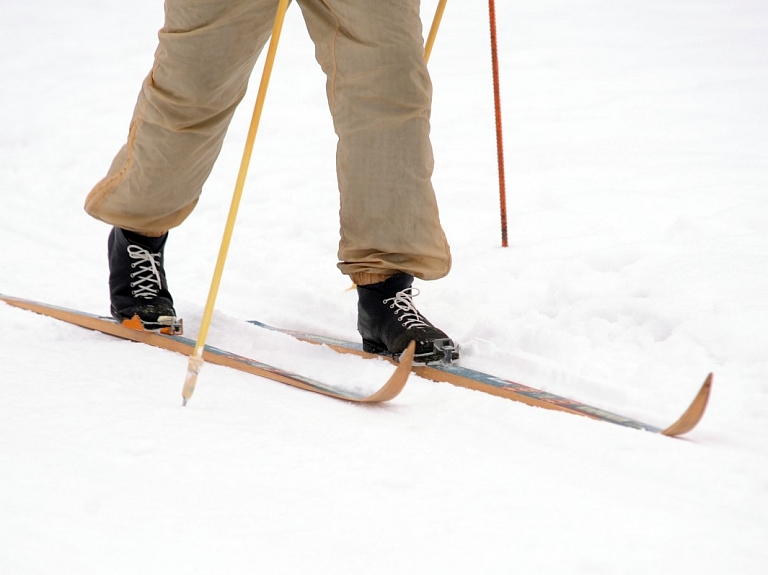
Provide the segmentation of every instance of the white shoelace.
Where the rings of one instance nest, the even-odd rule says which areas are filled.
[[[398,321],[403,322],[405,329],[429,326],[421,317],[413,302],[412,298],[420,294],[418,288],[407,288],[399,292],[394,297],[383,300],[383,303],[391,303],[390,308],[398,308],[394,315],[398,315]],[[399,312],[404,312],[401,316]]]
[[[132,269],[138,267],[137,271],[131,273],[130,277],[136,279],[131,283],[132,293],[133,297],[151,299],[157,296],[162,286],[160,273],[158,268],[159,264],[160,253],[152,253],[140,246],[131,244],[127,248],[129,256],[133,259],[138,260],[131,264]]]

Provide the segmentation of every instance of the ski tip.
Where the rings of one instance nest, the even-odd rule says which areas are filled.
[[[382,402],[390,400],[397,396],[405,386],[411,373],[415,351],[416,343],[412,341],[404,352],[400,356],[397,367],[392,375],[383,387],[377,392],[365,399],[365,402],[370,403]]]
[[[415,341],[411,341],[409,345],[406,349],[401,355],[399,359],[399,365],[407,364],[407,370],[410,371],[413,365],[415,355],[416,343]]]
[[[661,432],[664,436],[680,436],[694,429],[700,421],[706,410],[712,387],[714,374],[710,373],[705,380],[696,396],[690,406],[676,422]]]

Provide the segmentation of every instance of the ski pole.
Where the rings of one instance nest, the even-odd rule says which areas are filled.
[[[193,394],[199,373],[204,363],[203,353],[212,316],[231,239],[257,132],[278,44],[286,12],[290,0],[279,0],[276,16],[250,126],[223,236],[197,340],[193,352],[189,357],[188,368],[182,393],[184,407]]]
[[[504,166],[502,130],[497,47],[497,38],[494,0],[489,0],[489,11],[493,76],[494,101],[496,130],[499,183],[502,247],[508,247],[507,226],[506,196]],[[446,5],[448,0],[440,0],[438,4],[425,47],[425,61],[428,62]]]
[[[497,42],[495,10],[495,4],[494,0],[489,0],[489,11],[491,42],[491,47],[493,78],[494,104],[495,113],[499,186],[501,225],[502,247],[508,247],[507,228],[506,197],[504,167],[501,113],[500,95],[498,65]]]
[[[428,63],[431,53],[437,34],[447,2],[447,0],[439,0],[439,1],[426,43],[425,48],[425,53],[424,57],[426,62]]]

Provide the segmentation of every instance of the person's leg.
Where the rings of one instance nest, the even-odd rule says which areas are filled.
[[[108,244],[110,298],[112,315],[121,322],[138,316],[145,329],[175,329],[175,313],[164,270],[164,249],[169,229],[180,224],[193,209],[220,150],[228,126],[237,105],[244,95],[253,66],[272,29],[277,3],[272,0],[224,0],[217,2],[201,2],[194,0],[165,0],[165,25],[161,30],[153,68],[143,84],[134,112],[127,141],[114,160],[106,177],[96,185],[86,200],[86,211],[94,217],[113,225]]]
[[[299,0],[309,32],[316,46],[316,58],[327,75],[327,95],[338,139],[337,167],[341,204],[340,270],[358,283],[367,283],[371,279],[381,279],[399,271],[424,279],[436,279],[448,274],[451,262],[450,251],[440,224],[432,182],[433,158],[429,134],[430,128],[431,84],[424,60],[422,31],[418,0]]]
[[[412,340],[417,342],[417,359],[427,362],[458,356],[450,339],[421,315],[413,304],[413,277],[430,280],[446,276],[451,266],[450,251],[439,220],[437,204],[431,182],[433,163],[430,132],[431,83],[426,68],[418,0],[298,0],[316,48],[316,58],[327,75],[327,95],[338,139],[337,169],[341,203],[341,236],[338,267],[358,285],[358,328],[366,351],[399,355]]]
[[[202,2],[194,0],[165,0],[165,26],[159,31],[159,42],[153,67],[143,84],[134,112],[126,145],[118,153],[106,177],[97,184],[87,197],[85,208],[90,215],[115,226],[152,236],[158,236],[181,223],[193,209],[218,155],[232,115],[244,95],[253,66],[272,29],[277,3],[271,0],[224,0],[217,2]]]

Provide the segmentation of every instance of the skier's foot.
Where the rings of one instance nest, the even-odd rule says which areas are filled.
[[[133,328],[175,334],[181,334],[181,322],[177,320],[172,297],[168,289],[164,268],[164,249],[168,233],[160,237],[149,237],[115,227],[109,235],[108,252],[110,275],[109,281],[112,316],[120,322]]]
[[[365,352],[397,356],[403,352],[411,341],[416,341],[415,361],[425,363],[441,361],[448,362],[458,358],[458,349],[446,334],[432,325],[414,306],[413,296],[418,295],[418,290],[412,287],[414,277],[405,273],[399,273],[382,282],[357,287],[359,300],[358,307],[358,328],[363,340],[363,348]]]

